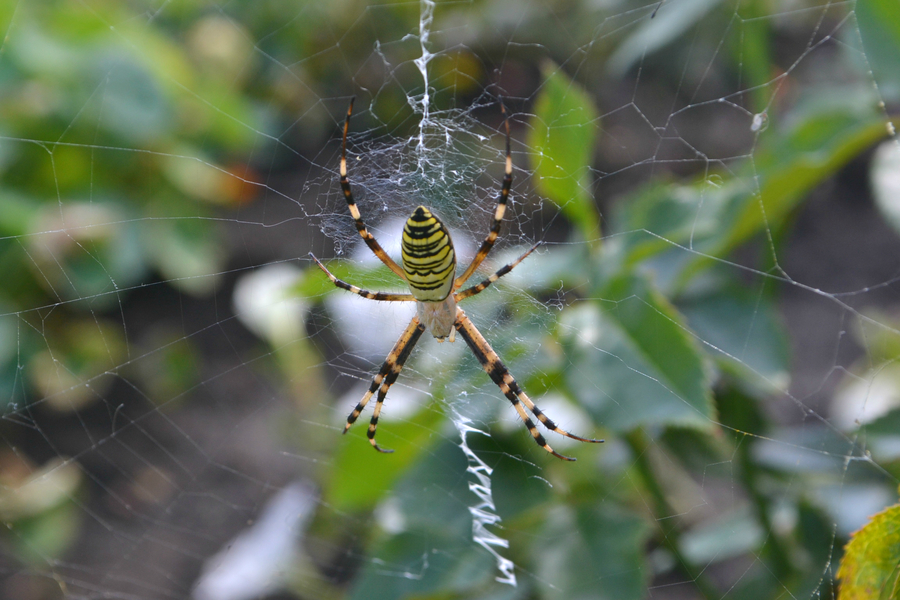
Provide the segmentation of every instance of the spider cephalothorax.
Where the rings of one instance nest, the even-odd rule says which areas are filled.
[[[539,244],[532,247],[515,261],[506,265],[477,285],[458,291],[486,258],[498,237],[512,182],[512,167],[509,126],[501,103],[506,133],[505,174],[489,232],[472,262],[460,276],[456,278],[456,257],[450,235],[440,219],[424,206],[417,207],[405,224],[401,243],[402,267],[392,260],[366,228],[352,194],[347,174],[346,155],[346,142],[353,105],[351,100],[344,125],[340,169],[340,184],[358,232],[373,253],[389,268],[408,284],[411,294],[371,292],[337,279],[314,255],[314,260],[336,286],[372,300],[387,301],[413,301],[417,303],[417,312],[394,346],[366,393],[349,416],[344,429],[344,434],[357,419],[373,395],[378,395],[368,430],[368,437],[373,447],[380,452],[393,452],[379,447],[374,438],[382,405],[388,390],[395,381],[416,343],[427,329],[439,342],[447,338],[453,343],[457,331],[478,359],[483,368],[509,400],[537,443],[548,452],[561,459],[575,460],[558,453],[551,448],[526,412],[526,408],[549,430],[570,438],[585,442],[603,442],[574,435],[560,428],[541,411],[519,387],[516,381],[486,340],[457,304],[462,300],[481,292],[524,260]]]

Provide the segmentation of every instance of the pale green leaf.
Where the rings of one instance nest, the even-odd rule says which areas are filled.
[[[583,89],[551,62],[543,66],[544,83],[536,102],[527,144],[533,150],[534,174],[538,191],[559,205],[567,217],[578,229],[586,241],[599,237],[599,216],[592,195],[593,184],[590,170],[598,125],[598,118],[590,98]]]

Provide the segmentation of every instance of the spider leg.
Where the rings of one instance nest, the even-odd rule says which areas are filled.
[[[340,184],[352,218],[361,237],[370,249],[384,264],[405,281],[406,277],[403,271],[390,257],[383,249],[366,227],[353,197],[347,174],[346,153],[346,146],[350,120],[355,98],[349,104],[345,121],[342,140],[340,168]]]
[[[501,277],[507,274],[535,250],[543,242],[538,242],[513,262],[506,265],[488,278],[476,285],[456,294],[457,302],[480,293]]]
[[[495,352],[462,310],[458,308],[455,326],[481,364],[483,368],[512,404],[538,445],[558,458],[572,462],[576,459],[559,454],[550,447],[522,406],[523,403],[545,427],[561,435],[585,442],[599,443],[603,441],[575,436],[560,428],[541,411],[519,387],[517,383]]]
[[[384,301],[415,301],[415,297],[410,294],[400,294],[376,292],[370,292],[336,278],[311,252],[310,255],[317,264],[326,274],[336,287],[347,290],[358,295],[371,300]]]
[[[387,357],[379,372],[374,378],[369,389],[348,417],[343,433],[345,434],[357,419],[373,395],[378,392],[376,404],[367,433],[370,442],[375,449],[383,453],[390,453],[394,451],[380,448],[375,441],[375,436],[380,412],[387,392],[398,376],[416,343],[426,329],[415,315],[398,340]]]
[[[510,147],[510,131],[505,108],[501,101],[501,111],[504,117],[504,122],[506,133],[506,150],[505,173],[500,194],[498,198],[490,231],[472,262],[462,275],[457,278],[454,283],[454,289],[459,289],[475,271],[491,250],[498,236],[505,212],[512,181],[512,163]]]

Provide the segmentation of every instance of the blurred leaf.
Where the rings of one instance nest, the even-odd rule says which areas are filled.
[[[256,56],[253,43],[253,32],[247,30],[240,21],[218,14],[210,14],[198,20],[189,30],[187,48],[194,59],[200,63],[200,70],[204,76],[212,78],[227,86],[245,82],[259,66],[253,63]]]
[[[876,99],[866,90],[852,88],[845,90],[822,90],[797,105],[783,127],[769,127],[754,154],[754,161],[725,183],[719,175],[712,175],[689,186],[673,186],[665,182],[650,185],[636,193],[633,198],[618,203],[613,219],[616,231],[647,231],[647,235],[631,235],[623,244],[623,264],[632,265],[656,256],[653,263],[641,267],[661,272],[659,276],[685,283],[700,269],[711,265],[710,257],[725,257],[737,247],[763,231],[776,229],[812,188],[885,135],[884,116],[875,109]],[[665,255],[674,255],[664,271],[654,264]]]
[[[681,538],[683,554],[693,563],[706,565],[750,553],[759,547],[764,540],[765,533],[756,521],[752,511],[746,508],[742,508],[705,522],[685,533]]]
[[[874,516],[868,524],[855,533],[845,548],[845,554],[837,573],[837,578],[841,580],[841,585],[838,600],[900,600],[900,505],[895,505]]]
[[[498,575],[494,558],[472,540],[472,517],[467,507],[478,505],[479,500],[470,490],[465,458],[459,447],[451,442],[443,442],[426,453],[419,452],[420,461],[398,482],[390,498],[381,505],[375,515],[381,515],[383,524],[389,524],[390,531],[374,542],[368,552],[376,561],[369,560],[354,583],[350,598],[370,600],[409,598],[478,597],[487,590],[498,587],[493,578]],[[364,475],[362,485],[371,485],[373,472]],[[366,444],[369,454],[377,454]]]
[[[882,99],[888,102],[897,102],[900,98],[900,4],[895,0],[866,0],[854,9],[859,33],[865,51],[866,63],[877,83]]]
[[[533,559],[540,584],[537,589],[540,598],[575,600],[638,600],[646,597],[649,571],[644,559],[644,549],[651,532],[650,524],[610,502],[604,502],[594,506],[582,506],[573,509],[567,506],[554,507],[542,532],[540,542],[533,546],[535,552]]]
[[[698,23],[704,16],[723,0],[666,0],[660,3],[657,14],[651,19],[649,13],[641,24],[624,40],[619,44],[617,49],[608,59],[606,68],[613,77],[622,77],[626,71],[643,58],[661,49],[683,34],[691,27]]]
[[[867,435],[889,435],[900,438],[900,408],[891,411],[877,419],[863,426],[864,430]]]
[[[0,491],[0,518],[7,522],[40,515],[64,503],[74,495],[82,479],[80,470],[76,461],[60,459],[52,460],[20,480],[10,480],[8,473],[3,476]],[[13,459],[3,456],[4,461]]]
[[[784,427],[776,430],[773,423],[773,429],[766,433],[766,437],[755,439],[752,449],[754,462],[767,468],[795,475],[806,474],[824,475],[829,474],[840,474],[844,468],[844,456],[847,451],[847,440],[843,435],[831,428],[825,427]]]
[[[387,427],[382,420],[377,439],[382,447],[395,450],[391,455],[376,452],[364,437],[368,420],[362,417],[341,441],[339,449],[329,470],[331,477],[325,493],[326,499],[340,510],[360,510],[373,507],[382,497],[391,492],[396,482],[432,443],[435,436],[434,429],[444,418],[442,412],[433,408],[423,408],[411,420],[391,422]]]
[[[690,334],[682,318],[668,301],[642,279],[632,276],[619,276],[597,294],[603,301],[586,302],[565,310],[560,317],[560,337],[570,358],[566,373],[567,385],[582,406],[590,412],[597,424],[622,432],[644,425],[684,425],[703,428],[711,428],[714,415],[708,368],[695,340]]]
[[[733,456],[734,449],[722,435],[715,435],[709,430],[700,430],[692,428],[676,427],[668,427],[659,438],[660,443],[664,445],[666,454],[671,458],[676,458],[681,465],[695,473],[702,472],[711,479],[718,475],[718,465],[728,465],[726,475],[729,479],[733,477],[733,468],[729,461]],[[668,465],[662,468],[674,471],[673,463],[669,461]]]
[[[322,260],[327,269],[339,279],[346,281],[365,289],[389,292],[408,293],[408,288],[405,283],[395,276],[382,263],[370,264],[363,264],[356,261],[332,260]],[[310,263],[305,272],[305,276],[300,279],[291,291],[301,298],[315,298],[334,293],[348,294],[338,288],[330,281],[325,273],[310,259]]]
[[[865,307],[860,312],[861,318],[855,319],[854,326],[851,330],[854,341],[858,344],[865,347],[868,361],[867,368],[871,366],[894,361],[900,358],[900,336],[896,335],[900,327],[900,316],[889,308]]]
[[[742,82],[754,101],[747,108],[764,118],[766,109],[772,100],[773,92],[770,84],[775,66],[773,55],[776,51],[772,42],[775,28],[768,16],[772,7],[764,0],[748,0],[737,6],[735,16],[741,17],[729,23],[734,29],[729,41],[732,49],[732,62],[740,68]]]
[[[769,423],[763,411],[763,405],[749,396],[738,386],[727,386],[722,390],[717,390],[716,399],[720,422],[725,427],[732,430],[738,444],[742,446],[753,443],[751,439],[746,441],[745,436],[764,436]]]
[[[587,247],[581,244],[565,244],[557,245],[545,244],[530,255],[522,265],[496,282],[495,286],[506,286],[519,293],[523,290],[542,293],[544,296],[559,292],[563,289],[575,289],[588,285],[591,275],[583,266],[591,259]],[[488,269],[496,268],[516,260],[528,247],[511,247],[496,253]]]
[[[58,317],[46,324],[43,332],[47,337],[47,347],[29,357],[27,372],[30,382],[45,400],[47,405],[57,410],[65,412],[75,411],[100,398],[113,382],[112,372],[125,359],[127,348],[122,326],[96,317],[79,319]]]
[[[886,221],[896,231],[900,232],[900,148],[895,138],[882,143],[878,148],[873,157],[870,168],[870,177],[873,197],[876,205],[884,216]]]
[[[17,549],[15,556],[30,562],[38,567],[46,565],[47,561],[62,557],[77,538],[84,512],[82,507],[73,502],[66,502],[38,515],[10,524],[14,534],[11,542]]]
[[[869,359],[862,359],[853,374],[844,378],[831,403],[830,422],[842,431],[852,431],[858,428],[860,424],[866,424],[900,407],[900,364],[895,356],[879,364],[872,365]]]
[[[718,233],[719,213],[710,209],[707,188],[702,182],[692,185],[678,185],[664,180],[638,189],[630,198],[616,205],[613,215],[613,229],[617,231],[636,231],[635,235],[628,236],[623,242],[624,267],[641,264],[642,268],[648,268],[643,263],[662,254],[685,254],[677,249],[676,245],[689,243],[693,239],[704,239]],[[679,260],[683,263],[692,257],[680,256]],[[664,273],[666,269],[653,269]]]
[[[599,216],[592,194],[593,186],[591,167],[598,126],[598,118],[591,99],[577,83],[568,78],[559,67],[551,63],[545,63],[542,67],[544,82],[535,104],[535,114],[527,140],[535,161],[534,174],[538,192],[554,201],[587,241],[594,240],[600,235]]]
[[[779,579],[768,565],[762,561],[757,560],[743,572],[736,583],[728,592],[726,596],[729,600],[743,600],[778,599],[783,594],[792,592],[786,589],[785,582]],[[818,579],[822,579],[821,574]]]
[[[39,206],[28,198],[9,190],[0,190],[0,236],[20,236],[32,231],[31,225],[38,212]]]
[[[755,291],[734,281],[711,281],[677,302],[678,308],[685,316],[690,327],[704,343],[704,347],[722,368],[736,374],[742,383],[760,388],[757,393],[764,396],[774,391],[787,389],[790,380],[789,369],[789,349],[784,328],[773,304],[771,295],[762,290]]]
[[[177,287],[190,294],[201,295],[208,293],[216,286],[225,258],[222,248],[214,231],[201,219],[182,219],[169,221],[155,221],[149,225],[145,224],[147,251],[164,278]]]
[[[834,548],[835,541],[832,522],[829,516],[819,507],[805,499],[801,499],[797,506],[798,515],[796,529],[798,543],[805,551],[807,555],[801,559],[811,560],[814,566],[810,571],[810,575],[815,575],[823,572],[839,558],[840,548]],[[813,597],[811,593],[804,597]]]
[[[493,497],[498,512],[510,528],[508,521],[522,517],[527,520],[535,511],[540,512],[545,509],[548,503],[555,501],[554,492],[545,479],[548,467],[553,467],[554,463],[531,463],[520,458],[529,455],[522,452],[527,443],[527,452],[541,452],[527,434],[508,436],[492,435],[490,441],[477,439],[485,436],[468,436],[468,444],[476,454],[486,460],[490,458],[493,471],[491,476]],[[513,438],[508,450],[501,445],[498,452],[497,443],[502,444],[507,437]],[[516,423],[520,428],[525,429],[521,424]],[[575,465],[561,465],[567,467]]]
[[[17,339],[17,329],[19,325],[18,316],[9,310],[9,305],[0,301],[0,366],[8,361],[14,362],[20,343]]]
[[[38,218],[34,219],[32,235],[26,238],[31,264],[37,280],[59,299],[90,299],[84,303],[97,308],[118,302],[117,290],[130,285],[144,274],[143,256],[139,237],[134,233],[135,224],[127,221],[118,205],[112,202],[70,202],[59,205],[45,205]]]
[[[106,53],[92,64],[93,78],[101,82],[103,98],[101,111],[95,121],[131,143],[147,143],[165,134],[172,123],[172,118],[160,87],[146,68],[139,62],[133,60],[119,48],[110,47]]]
[[[880,464],[890,461],[900,461],[900,408],[896,408],[870,422],[860,426],[859,431],[866,441],[866,446],[874,459]]]
[[[60,458],[52,459],[39,468],[34,468],[20,456],[10,451],[0,454],[0,518],[4,522],[6,531],[12,535],[4,536],[5,541],[16,549],[15,556],[38,565],[43,564],[52,557],[59,557],[75,539],[81,519],[82,507],[72,500],[77,494],[82,481],[82,474],[76,461]]]
[[[814,186],[837,170],[885,134],[884,117],[875,110],[876,101],[868,91],[851,88],[847,90],[826,90],[798,105],[786,127],[760,148],[754,156],[753,169],[759,184],[758,195],[749,196],[724,215],[729,220],[724,224],[729,234],[714,254],[719,257],[765,227],[774,228],[805,196]],[[748,177],[742,181],[754,181]]]
[[[232,179],[232,175],[191,146],[183,146],[175,150],[176,154],[166,157],[161,161],[163,173],[172,184],[187,196],[215,204],[224,204],[230,201],[227,191]]]
[[[181,399],[184,393],[199,382],[201,361],[192,339],[181,336],[180,333],[163,326],[154,328],[147,339],[141,340],[140,346],[148,349],[142,354],[142,359],[134,364],[134,368],[141,377],[141,383],[148,397],[157,404],[165,404],[166,410],[170,410],[174,407],[171,401],[175,399]]]

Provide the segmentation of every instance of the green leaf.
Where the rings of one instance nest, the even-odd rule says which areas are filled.
[[[38,281],[51,288],[53,293],[72,299],[91,298],[89,310],[97,310],[100,305],[113,305],[120,299],[113,291],[129,286],[144,274],[144,259],[139,237],[136,233],[136,224],[128,220],[124,211],[114,201],[74,201],[59,205],[45,204],[31,221],[32,235],[25,238],[30,261],[38,273]]]
[[[895,102],[900,99],[900,3],[896,0],[867,0],[854,7],[860,37],[865,51],[866,63],[879,87],[879,92],[884,100]]]
[[[104,99],[98,120],[112,132],[135,144],[147,144],[163,136],[172,122],[172,117],[162,92],[161,87],[153,77],[152,73],[141,64],[119,48],[109,48],[106,55],[96,62],[94,75],[103,82]]]
[[[837,574],[842,583],[837,600],[900,600],[900,505],[894,505],[873,517],[863,528],[856,532],[845,548],[845,554]]]
[[[567,77],[559,67],[549,62],[543,65],[544,84],[537,98],[527,144],[533,150],[534,172],[538,192],[558,204],[568,218],[578,229],[585,240],[594,240],[600,235],[599,216],[592,195],[593,184],[590,170],[596,138],[598,118],[590,98],[578,84]]]
[[[0,193],[0,236],[20,236],[30,232],[32,222],[39,212],[39,205],[30,199],[11,190],[3,189]]]
[[[683,425],[704,428],[711,427],[715,415],[707,365],[696,341],[673,306],[646,282],[638,277],[625,275],[612,280],[605,288],[595,293],[601,300],[581,304],[564,311],[560,319],[560,336],[570,359],[565,375],[569,389],[600,425],[623,433],[644,424]]]
[[[679,302],[677,307],[686,317],[691,328],[709,347],[708,353],[716,359],[720,367],[738,376],[743,383],[754,386],[759,395],[766,396],[776,390],[785,390],[790,380],[789,369],[789,349],[783,326],[771,300],[771,294],[761,290],[753,290],[728,280],[719,280]]]
[[[648,18],[625,39],[607,61],[607,68],[613,77],[621,77],[633,65],[648,55],[661,49],[676,39],[697,23],[714,7],[722,0],[681,0],[677,2],[664,2],[659,8],[658,14],[653,18]]]
[[[75,462],[61,459],[55,459],[48,462],[39,469],[21,478],[14,473],[8,473],[0,490],[0,517],[11,534],[3,540],[13,547],[18,558],[38,565],[50,558],[61,556],[77,536],[82,512],[76,498],[83,479],[81,471]]]
[[[758,549],[765,539],[765,532],[759,525],[749,507],[745,506],[707,521],[703,522],[681,537],[682,553],[694,564],[711,564],[746,554]]]
[[[16,557],[34,565],[38,568],[47,561],[63,556],[75,541],[78,536],[83,516],[83,510],[73,502],[67,502],[36,516],[7,525],[14,534],[8,538],[10,545],[14,547]]]
[[[30,356],[27,366],[27,374],[34,389],[43,396],[45,404],[61,412],[79,411],[86,405],[99,400],[113,382],[112,373],[128,355],[128,348],[121,323],[99,318],[95,313],[89,317],[80,319],[59,317],[47,320],[46,331],[49,340],[47,347]]]
[[[411,420],[386,424],[382,421],[378,431],[378,440],[382,447],[395,450],[393,454],[384,454],[374,451],[365,437],[367,419],[363,420],[345,436],[333,464],[328,468],[332,476],[326,491],[327,500],[339,510],[358,510],[370,508],[392,490],[395,483],[431,443],[434,436],[434,429],[443,418],[442,411],[427,408],[420,411]]]
[[[646,235],[629,235],[624,242],[622,264],[631,265],[652,257],[673,256],[658,265],[650,265],[660,276],[683,283],[698,271],[711,265],[711,257],[726,257],[737,247],[765,230],[776,230],[814,187],[886,134],[884,116],[875,109],[875,98],[866,90],[850,88],[846,90],[822,90],[798,104],[783,127],[770,127],[762,137],[753,161],[727,180],[715,174],[687,186],[674,186],[664,182],[651,185],[619,203],[613,218],[614,231],[647,231]]]
[[[732,218],[728,228],[730,232],[714,255],[720,255],[744,241],[765,227],[775,227],[794,206],[799,203],[812,188],[871,145],[885,134],[884,116],[876,113],[874,100],[868,92],[851,90],[823,90],[816,98],[811,98],[796,109],[796,120],[772,143],[764,145],[755,156],[753,168],[759,181],[759,194],[755,195],[753,189],[733,189],[743,201],[724,216]],[[749,172],[741,181],[752,181]]]
[[[859,430],[866,442],[866,447],[870,454],[881,464],[891,461],[900,461],[900,408],[896,408],[873,420],[861,426]]]
[[[583,506],[576,509],[561,506],[552,511],[543,532],[543,543],[534,544],[536,569],[540,583],[538,587],[539,597],[548,599],[587,600],[638,600],[646,597],[649,571],[644,559],[644,546],[651,532],[650,525],[637,516],[624,510],[609,501],[592,506]]]
[[[493,579],[499,575],[494,558],[472,539],[472,516],[468,507],[477,505],[479,500],[468,488],[473,476],[466,473],[466,459],[455,442],[446,441],[436,445],[428,452],[405,450],[409,455],[422,458],[400,479],[379,513],[391,515],[391,533],[383,532],[371,544],[366,554],[378,560],[367,560],[349,595],[350,599],[387,600],[399,598],[420,598],[479,597],[483,592],[500,586]],[[370,467],[368,471],[358,474],[362,486],[380,485],[380,475]],[[396,457],[396,453],[390,457],[378,456],[381,462]],[[369,454],[377,454],[367,447]],[[498,547],[502,555],[507,552]]]
[[[368,560],[365,567],[348,595],[349,600],[394,600],[399,598],[425,600],[448,600],[454,598],[473,598],[473,591],[490,587],[495,567],[489,554],[479,546],[463,536],[461,531],[451,536],[443,532],[416,530],[389,537],[371,553],[377,560]]]
[[[211,292],[218,283],[218,274],[223,271],[224,254],[218,240],[202,220],[177,220],[175,221],[157,221],[145,228],[147,232],[146,250],[163,276],[182,291],[198,296]]]

